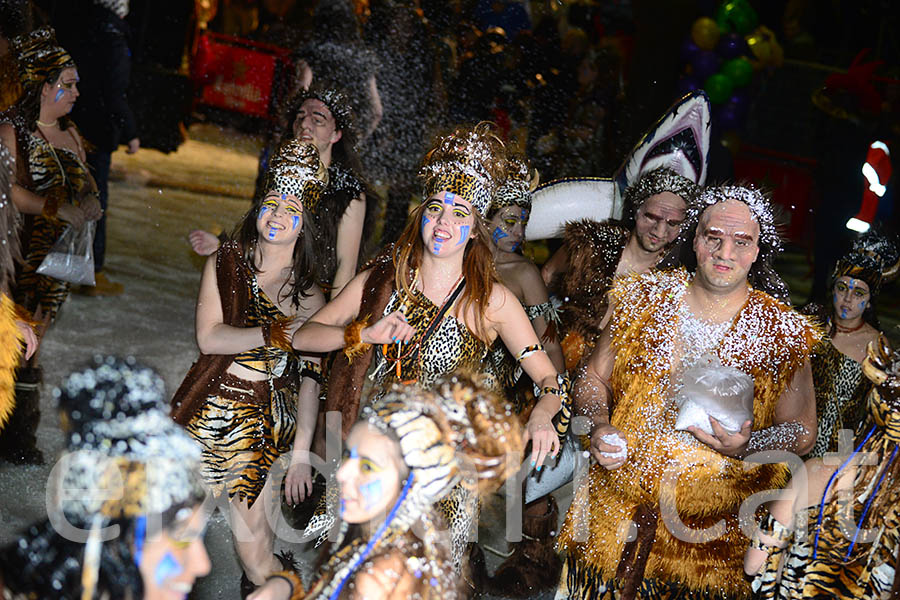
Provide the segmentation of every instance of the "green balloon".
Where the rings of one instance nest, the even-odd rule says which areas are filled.
[[[743,35],[747,34],[755,28],[758,23],[758,17],[756,12],[747,0],[726,0],[719,7],[716,13],[716,22],[722,32],[725,33],[735,31]]]
[[[751,62],[746,57],[739,57],[728,61],[722,66],[721,73],[728,77],[735,87],[743,87],[749,84],[752,80],[754,70]]]
[[[722,73],[717,73],[710,76],[706,81],[704,85],[704,89],[711,102],[715,104],[719,104],[723,103],[729,99],[731,95],[734,86],[732,80],[726,75]]]

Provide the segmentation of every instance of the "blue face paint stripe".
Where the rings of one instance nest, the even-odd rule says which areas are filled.
[[[162,586],[166,580],[176,577],[184,571],[183,567],[179,561],[168,551],[157,565],[154,571],[154,579],[157,586]]]
[[[495,245],[502,239],[509,236],[500,227],[496,227],[492,235],[492,240]]]
[[[360,493],[365,503],[366,510],[370,510],[381,498],[383,494],[383,484],[381,479],[376,479],[360,486]]]
[[[471,230],[471,226],[467,225],[460,226],[460,239],[455,246],[463,245],[468,239]]]
[[[292,222],[293,228],[295,231],[298,227],[300,223],[300,217],[299,215],[295,215],[293,216],[292,217]]]
[[[58,89],[55,96],[55,102],[59,102],[60,100],[63,96],[65,92],[62,89]]]

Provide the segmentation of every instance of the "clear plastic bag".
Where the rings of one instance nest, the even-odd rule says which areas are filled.
[[[716,419],[726,431],[733,434],[738,432],[745,421],[752,420],[754,383],[752,377],[737,369],[719,364],[713,364],[695,367],[686,371],[683,376],[683,385],[675,399],[679,411],[675,426],[675,430],[683,430],[694,425],[712,436],[713,432],[708,417]]]
[[[69,225],[64,229],[60,237],[54,244],[38,268],[37,273],[74,284],[95,286],[94,264],[92,247],[94,238],[95,222],[89,220],[82,228],[76,229]]]

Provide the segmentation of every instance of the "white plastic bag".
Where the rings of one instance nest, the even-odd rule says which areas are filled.
[[[732,434],[737,433],[745,421],[752,420],[754,382],[751,377],[738,369],[717,364],[693,367],[684,373],[682,387],[675,399],[679,411],[675,426],[675,430],[684,430],[694,425],[712,436],[713,432],[708,417],[716,419],[726,431]]]
[[[95,222],[89,220],[82,228],[76,229],[69,225],[64,229],[60,237],[54,244],[38,268],[36,273],[74,284],[95,286],[93,251],[92,250],[94,235]]]

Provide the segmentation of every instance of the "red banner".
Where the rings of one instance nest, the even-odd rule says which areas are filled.
[[[249,47],[238,40],[232,41],[224,36],[205,34],[199,40],[192,67],[193,78],[202,89],[200,102],[212,106],[235,111],[249,115],[267,118],[272,91],[276,65],[280,55],[265,50]]]

